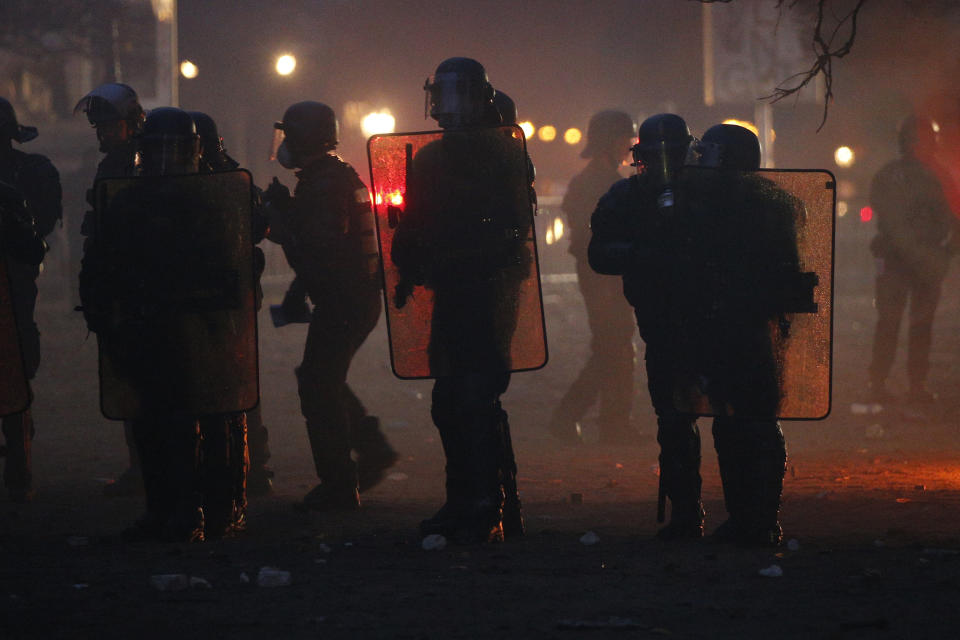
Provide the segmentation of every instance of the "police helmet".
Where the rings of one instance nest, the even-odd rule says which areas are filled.
[[[759,169],[761,161],[761,147],[757,136],[750,130],[742,126],[731,124],[718,124],[707,130],[700,141],[698,147],[701,157],[700,162],[702,166],[749,171]]]
[[[188,113],[194,121],[196,131],[201,143],[201,153],[205,156],[222,153],[224,151],[222,143],[222,139],[219,135],[217,126],[213,118],[204,112],[196,111],[189,111]]]
[[[12,104],[4,98],[0,97],[0,139],[5,140],[14,140],[20,143],[27,142],[37,137],[38,133],[37,128],[24,126],[19,124]]]
[[[148,175],[158,175],[191,173],[196,172],[199,159],[200,143],[195,123],[190,114],[183,110],[172,107],[162,107],[150,111],[146,118],[139,141],[139,145],[143,172]]]
[[[325,152],[336,147],[339,142],[339,128],[334,110],[326,104],[313,101],[302,101],[292,105],[285,111],[282,122],[275,123],[274,128],[282,133],[282,141],[295,156],[302,157],[318,152]]]
[[[489,107],[496,93],[489,81],[484,66],[474,59],[462,57],[455,57],[442,61],[431,78],[427,78],[424,87],[426,93],[425,114],[435,119],[442,128],[448,128],[482,123],[488,117]]]
[[[124,120],[130,123],[135,133],[140,130],[146,116],[136,93],[130,86],[120,83],[108,83],[99,86],[80,99],[74,108],[74,113],[84,112],[87,116],[89,122],[95,126],[99,124],[120,120]]]
[[[672,181],[673,175],[685,162],[689,146],[693,139],[685,120],[676,114],[656,114],[643,121],[638,130],[638,143],[632,147],[635,164],[662,186],[668,184]]]
[[[618,144],[626,138],[634,138],[637,134],[637,125],[631,116],[625,112],[613,110],[607,110],[596,113],[592,116],[588,124],[586,145],[580,155],[584,158],[590,158],[602,153],[607,153],[612,146]],[[623,156],[628,149],[623,148]],[[620,149],[614,149],[619,153]]]

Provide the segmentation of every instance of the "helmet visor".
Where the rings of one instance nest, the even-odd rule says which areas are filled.
[[[274,123],[274,132],[273,139],[269,156],[269,160],[273,161],[277,160],[279,148],[285,139],[285,133],[282,127],[282,123]]]

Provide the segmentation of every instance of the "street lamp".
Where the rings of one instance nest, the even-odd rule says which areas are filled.
[[[373,112],[366,115],[361,122],[361,129],[365,137],[370,137],[378,134],[393,133],[395,129],[395,118],[386,110],[379,112]]]
[[[180,65],[180,72],[182,76],[188,79],[195,79],[198,75],[198,67],[192,62],[188,60],[183,60]]]
[[[278,74],[282,76],[287,76],[293,73],[296,67],[296,58],[290,54],[283,54],[277,58],[275,67]]]
[[[538,132],[538,136],[541,141],[545,142],[549,142],[553,141],[556,137],[556,128],[551,125],[545,125],[540,128]]]
[[[834,157],[836,164],[840,167],[849,167],[855,162],[855,155],[853,150],[847,146],[840,146],[835,150]]]

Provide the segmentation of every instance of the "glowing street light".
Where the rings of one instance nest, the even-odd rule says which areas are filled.
[[[556,128],[550,125],[545,125],[539,129],[538,134],[539,139],[544,142],[549,142],[553,141],[556,137]]]
[[[836,164],[840,167],[849,167],[855,162],[855,155],[852,149],[847,146],[840,146],[835,150],[834,157]]]
[[[296,59],[293,55],[287,54],[283,54],[276,59],[276,69],[277,73],[283,76],[288,76],[296,69]]]
[[[372,112],[363,117],[361,124],[361,129],[365,137],[370,137],[378,134],[393,133],[395,130],[395,118],[386,110],[379,112]]]
[[[564,136],[564,140],[567,144],[571,145],[575,145],[579,143],[582,137],[582,132],[577,128],[570,128],[565,131]]]
[[[198,73],[198,67],[192,62],[188,60],[183,60],[180,65],[180,72],[184,78],[193,79],[197,77]]]
[[[526,139],[530,139],[534,135],[535,129],[534,125],[529,121],[525,121],[518,124],[524,133]]]

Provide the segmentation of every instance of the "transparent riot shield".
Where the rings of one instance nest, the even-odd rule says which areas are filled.
[[[544,366],[548,358],[533,216],[532,193],[524,136],[518,126],[503,126],[490,128],[377,135],[368,140],[371,182],[382,260],[391,358],[394,374],[401,378],[432,378],[476,372],[528,371]]]
[[[30,405],[30,392],[14,312],[5,256],[0,251],[0,417],[24,411]]]
[[[763,170],[740,174],[688,167],[681,178],[678,190],[675,230],[682,243],[671,276],[676,279],[671,307],[673,311],[675,408],[686,414],[748,418],[823,419],[829,414],[831,402],[835,178],[829,172],[816,170]]]
[[[84,262],[96,263],[103,293],[96,304],[107,318],[99,333],[101,407],[106,418],[135,419],[146,415],[173,414],[196,416],[248,410],[256,405],[259,397],[254,265],[251,235],[251,177],[245,170],[220,173],[107,179],[96,182],[96,232]]]

